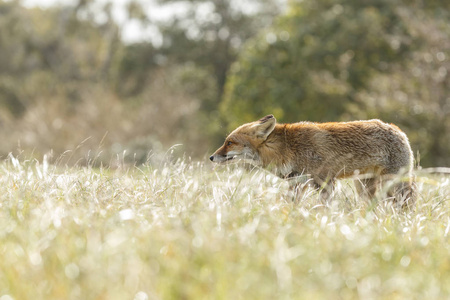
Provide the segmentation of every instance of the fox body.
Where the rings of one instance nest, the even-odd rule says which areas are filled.
[[[273,167],[278,176],[286,178],[308,173],[317,187],[332,187],[334,180],[358,174],[370,174],[369,178],[361,180],[369,194],[373,195],[380,178],[384,175],[397,174],[401,171],[405,172],[409,178],[407,183],[401,188],[404,202],[406,187],[412,185],[413,154],[407,137],[397,126],[377,120],[323,123],[302,122],[290,124],[277,124],[276,120],[273,115],[268,115],[260,120],[242,125],[229,134],[224,143],[209,159],[214,162],[222,163],[237,159],[242,159],[265,168]],[[357,187],[362,191],[362,186]]]

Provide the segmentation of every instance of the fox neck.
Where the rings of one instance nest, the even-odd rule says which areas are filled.
[[[287,145],[286,140],[286,126],[283,124],[276,124],[275,128],[265,141],[258,146],[257,150],[258,154],[262,167],[266,168],[271,169],[280,175],[284,176],[288,175],[291,171],[291,165],[286,155],[286,149]]]

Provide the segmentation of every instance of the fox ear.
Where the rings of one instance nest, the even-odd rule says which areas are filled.
[[[258,120],[254,126],[256,130],[256,136],[259,138],[267,139],[267,138],[274,129],[276,124],[276,120],[274,116],[272,115],[268,115]]]
[[[263,123],[264,123],[271,119],[275,119],[273,115],[271,114],[269,115],[267,115],[259,120],[258,121],[258,122]]]

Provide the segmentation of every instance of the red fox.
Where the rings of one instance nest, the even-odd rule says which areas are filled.
[[[275,117],[271,115],[267,115],[260,120],[242,125],[229,134],[224,143],[210,158],[211,162],[222,163],[238,159],[242,159],[264,168],[273,167],[278,176],[285,178],[306,174],[310,175],[314,184],[318,188],[322,187],[327,193],[332,190],[334,180],[360,174],[369,174],[363,179],[355,181],[359,192],[367,192],[370,197],[374,195],[381,178],[387,175],[393,175],[402,172],[407,175],[408,180],[397,185],[394,189],[395,202],[403,206],[410,206],[413,202],[413,154],[407,137],[396,125],[388,124],[376,119],[363,121],[319,123],[307,122],[302,122],[290,124],[277,124]],[[365,190],[361,184],[365,185]]]

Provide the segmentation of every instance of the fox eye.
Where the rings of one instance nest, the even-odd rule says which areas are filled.
[[[234,143],[232,141],[228,141],[226,145],[229,146],[230,146]]]

